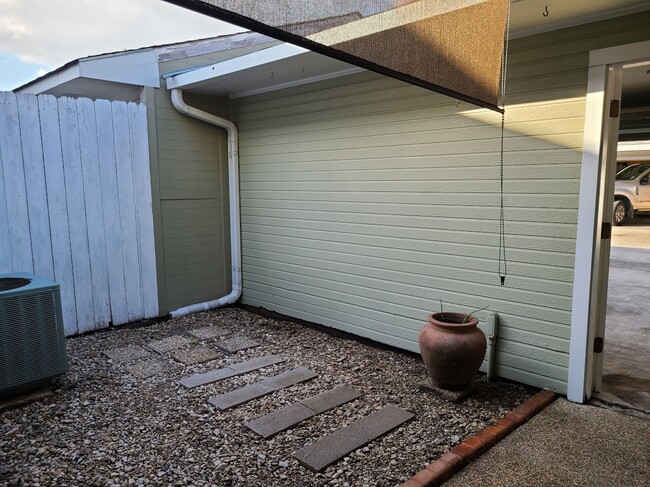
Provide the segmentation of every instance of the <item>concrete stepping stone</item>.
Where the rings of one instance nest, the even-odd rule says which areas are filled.
[[[233,353],[250,348],[257,347],[261,344],[249,338],[238,336],[233,337],[216,343],[217,346],[228,353]]]
[[[115,361],[120,362],[130,362],[145,357],[150,356],[150,353],[142,347],[135,345],[128,345],[130,346],[120,347],[104,351],[103,354],[109,358]]]
[[[231,331],[225,328],[217,326],[207,326],[199,328],[187,331],[189,334],[201,340],[206,340],[231,334]]]
[[[305,367],[299,367],[246,386],[240,388],[221,395],[211,397],[208,402],[221,410],[228,409],[272,393],[276,391],[317,377],[317,374]]]
[[[178,335],[174,335],[155,341],[151,342],[147,345],[155,351],[162,354],[167,352],[181,348],[191,343],[191,340],[185,337]]]
[[[233,364],[229,366],[184,378],[177,382],[187,388],[191,388],[203,385],[239,375],[265,367],[280,363],[285,361],[281,357],[273,355],[257,357],[249,360]]]
[[[376,439],[401,425],[416,415],[393,405],[389,405],[360,419],[350,425],[340,429],[308,446],[301,449],[292,455],[303,465],[314,472],[320,472],[330,465],[357,449]]]
[[[174,358],[174,359],[186,365],[193,365],[216,359],[221,357],[221,354],[213,349],[206,347],[198,346],[190,349],[179,350],[170,355]]]
[[[264,438],[268,438],[278,433],[286,430],[305,420],[324,412],[356,399],[362,396],[361,392],[346,386],[339,386],[333,389],[286,406],[245,424],[245,426]]]
[[[157,357],[153,357],[152,359],[144,360],[140,362],[133,364],[127,366],[127,370],[134,376],[140,379],[144,379],[165,373],[169,370],[169,363]]]

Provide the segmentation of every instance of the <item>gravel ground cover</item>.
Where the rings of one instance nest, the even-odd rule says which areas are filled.
[[[142,328],[115,328],[67,340],[70,373],[60,378],[53,397],[0,414],[0,485],[111,486],[161,485],[166,486],[394,486],[404,481],[455,445],[507,413],[531,395],[533,390],[504,381],[489,383],[480,375],[478,391],[458,405],[419,390],[419,385],[426,380],[426,372],[419,357],[330,334],[295,323],[273,319],[234,307],[174,319]],[[318,439],[391,403],[416,414],[415,419],[342,459],[319,474],[308,471],[291,456],[294,452]],[[304,398],[329,390],[341,384],[360,390],[364,396],[306,421],[266,441],[243,426],[246,422]],[[319,377],[222,412],[207,403],[208,398],[296,367],[309,367]],[[281,356],[287,361],[195,389],[186,389],[175,382],[184,377],[270,353]],[[211,338],[200,340],[188,331],[213,325],[233,334],[254,340],[261,345],[229,355],[215,346],[226,334],[197,333]],[[172,354],[204,346],[217,351],[218,359],[187,366],[173,359]],[[157,353],[148,344],[173,336],[182,336],[190,340],[179,349]],[[148,354],[138,354],[129,362],[114,360],[102,353],[128,346],[141,346]]]

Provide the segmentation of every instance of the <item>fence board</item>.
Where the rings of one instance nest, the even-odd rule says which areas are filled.
[[[134,186],[139,189],[134,196],[137,209],[138,244],[141,267],[143,302],[143,310],[145,317],[149,318],[157,316],[158,310],[158,299],[155,254],[153,220],[151,215],[152,199],[150,180],[150,169],[148,161],[148,142],[146,105],[129,104],[130,126],[133,134],[132,139],[133,168]]]
[[[126,104],[113,102],[112,106],[117,172],[117,179],[123,251],[127,306],[129,321],[143,317],[143,302],[140,276],[139,253],[137,241],[137,226],[135,214],[136,210],[133,183],[133,171],[129,119],[128,112]]]
[[[78,333],[77,317],[75,301],[74,278],[72,270],[72,261],[65,189],[65,182],[58,110],[58,105],[55,97],[38,97],[45,172],[47,185],[47,197],[49,213],[52,249],[55,281],[59,283],[60,287],[65,334],[69,336]]]
[[[18,107],[25,178],[26,182],[26,193],[28,205],[29,225],[31,239],[34,273],[49,279],[54,280],[54,271],[50,233],[46,185],[38,101],[35,95],[18,95]]]
[[[4,179],[4,157],[2,153],[2,146],[4,146],[4,137],[3,133],[6,129],[4,127],[6,123],[4,119],[6,97],[5,93],[0,92],[0,118],[0,269],[12,269],[11,256],[10,235],[8,217],[6,203],[6,199]]]
[[[20,272],[33,273],[34,268],[31,250],[31,239],[29,231],[29,221],[24,172],[20,142],[20,128],[19,124],[17,100],[15,96],[7,96],[3,101],[3,109],[0,115],[0,152],[2,152],[4,182],[6,191],[11,190],[11,197],[6,196],[6,209],[9,232],[9,243],[11,250],[11,259],[13,268]]]
[[[0,92],[0,254],[0,274],[25,271],[53,279],[60,283],[65,333],[69,335],[158,315],[156,270],[146,114],[146,107],[133,103],[57,98],[47,95],[18,95]]]
[[[108,274],[109,284],[110,306],[113,324],[117,325],[129,322],[127,308],[124,269],[118,195],[112,113],[110,101],[98,100],[96,104],[96,118],[99,166],[101,179],[102,202],[104,209],[104,233],[106,245],[106,251],[107,265],[110,270]]]
[[[98,154],[97,133],[94,102],[89,99],[77,99],[77,107],[81,154],[81,165],[82,169],[87,230],[94,311],[94,327],[103,329],[110,321],[110,298],[106,252],[104,237],[104,223]]]
[[[68,217],[72,258],[78,326],[80,334],[93,329],[94,309],[90,268],[90,259],[87,232],[86,217],[81,159],[78,121],[75,100],[71,98],[59,98],[59,115],[62,134],[67,134],[61,138],[62,148]]]

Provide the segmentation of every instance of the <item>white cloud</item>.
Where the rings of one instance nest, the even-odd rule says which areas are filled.
[[[28,29],[25,24],[14,18],[5,18],[0,19],[0,39],[6,37],[14,41],[19,41],[25,38],[28,34]]]
[[[43,76],[48,72],[43,68],[39,68],[37,72],[37,76],[39,77]]]
[[[212,18],[171,5],[161,0],[113,0],[102,2],[92,0],[0,0],[2,15],[0,19],[0,51],[18,56],[22,61],[52,67],[61,65],[71,60],[88,55],[213,36],[241,30]]]

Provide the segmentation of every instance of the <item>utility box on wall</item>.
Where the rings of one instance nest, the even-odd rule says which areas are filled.
[[[0,275],[0,398],[23,392],[46,384],[48,380],[68,371],[59,285],[55,282],[25,273],[15,273],[7,275]]]

